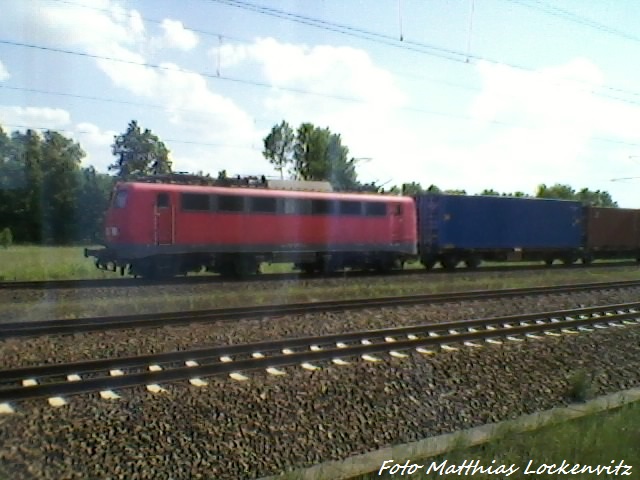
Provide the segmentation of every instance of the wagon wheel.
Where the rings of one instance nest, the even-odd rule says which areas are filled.
[[[437,259],[433,257],[422,257],[420,261],[426,270],[432,270],[435,265],[437,261]]]
[[[477,255],[472,255],[465,260],[465,264],[467,268],[472,269],[478,268],[481,263],[481,258]]]
[[[440,261],[441,265],[447,270],[452,270],[456,268],[459,262],[459,260],[457,256],[453,255],[445,255]]]

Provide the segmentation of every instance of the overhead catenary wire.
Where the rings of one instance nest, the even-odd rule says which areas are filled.
[[[464,52],[422,42],[405,40],[401,42],[391,36],[356,27],[293,13],[278,9],[254,4],[244,0],[201,0],[204,1],[222,4],[294,22],[308,25],[324,30],[331,31],[361,39],[366,41],[370,41],[418,53],[429,55],[441,60],[457,62],[463,64],[472,64],[480,61],[499,66],[503,66],[529,73],[539,73],[536,69],[511,62],[505,62],[468,52]],[[597,85],[598,87],[617,92],[640,96],[640,92],[630,90],[617,87]],[[595,85],[590,82],[567,77],[565,80],[575,83],[594,87]],[[618,98],[606,96],[610,98]]]
[[[316,96],[357,103],[368,103],[365,99],[314,91],[288,86],[277,86],[267,83],[204,72],[197,72],[177,67],[170,67],[144,62],[138,62],[130,60],[64,49],[4,40],[0,40],[0,44],[26,48],[30,48],[63,54],[72,55],[93,59],[106,60],[146,68],[151,68],[166,71],[191,74],[196,73],[208,78],[250,85],[263,88],[276,89],[296,93]],[[424,108],[409,106],[395,107],[396,109],[431,115],[468,121],[477,121],[471,117],[466,115],[448,113]],[[536,131],[536,127],[497,120],[485,120],[485,122],[495,125]],[[591,136],[593,140],[632,146],[640,146],[640,143],[629,142],[598,136]],[[198,142],[185,142],[189,144]],[[92,97],[94,101],[98,97]]]
[[[85,56],[90,58],[107,60],[132,64],[144,67],[163,69],[188,73],[196,73],[203,76],[233,82],[241,83],[263,88],[274,88],[298,94],[315,95],[340,101],[363,102],[363,99],[322,92],[318,92],[294,87],[282,86],[276,86],[266,83],[220,75],[218,70],[215,74],[204,72],[195,72],[174,67],[170,68],[143,62],[134,62],[122,59],[94,55],[87,53],[36,45],[22,44],[18,42],[0,41],[0,43],[31,48],[35,48],[62,53]],[[38,91],[43,94],[73,96],[77,98],[84,98],[97,101],[116,102],[133,105],[146,106],[153,108],[165,108],[169,111],[189,111],[185,109],[168,108],[160,105],[146,104],[142,102],[132,102],[104,99],[97,97],[82,96],[61,92],[54,92]],[[464,115],[459,115],[417,107],[398,107],[401,109],[423,114],[433,115],[468,121],[474,121],[471,117]],[[488,120],[490,124],[535,130],[535,127],[496,120]],[[633,146],[638,146],[638,143],[622,141],[604,137],[590,137],[594,140]],[[608,98],[631,104],[636,104],[640,103],[605,95]],[[62,0],[48,0],[73,5],[81,6],[73,2]],[[451,82],[439,82],[462,88],[473,89],[467,86],[451,84]],[[213,33],[202,30],[190,29],[197,32],[213,35]],[[184,141],[176,140],[176,142],[199,144],[203,142]],[[225,2],[244,3],[237,0],[219,0]],[[10,88],[19,89],[19,87],[12,87],[0,84],[0,88]],[[95,7],[86,7],[98,10],[105,10]],[[157,23],[161,21],[145,19],[148,21],[153,21]],[[30,90],[36,92],[35,88]],[[621,92],[626,92],[620,89]]]
[[[365,29],[293,13],[240,0],[203,0],[240,8],[244,8],[256,13],[268,15],[347,35],[367,41],[372,41],[393,47],[406,49],[415,53],[432,55],[439,59],[453,61],[464,64],[481,61],[499,66],[503,66],[529,73],[540,74],[534,68],[500,61],[477,55],[472,55],[471,48],[472,25],[475,9],[475,0],[471,0],[471,8],[468,43],[466,52],[459,51],[421,42],[403,40],[399,41],[394,37]],[[613,86],[603,85],[595,85],[590,82],[573,78],[562,79],[564,80],[625,95],[640,96],[640,92]],[[133,18],[133,13],[124,11],[115,12],[108,9],[77,3],[70,0],[43,0],[48,1]],[[200,34],[218,38],[220,44],[224,38],[237,42],[250,44],[250,40],[197,28],[184,26],[185,30]],[[594,90],[590,93],[609,99],[640,106],[640,100],[629,100]],[[147,22],[162,25],[162,21],[138,15],[135,17]],[[389,70],[396,75],[431,80],[427,77],[413,75]],[[472,87],[459,86],[471,90],[479,90]],[[559,80],[550,82],[559,86]],[[451,82],[442,81],[437,83],[451,84]],[[528,0],[504,0],[515,2]],[[541,4],[539,0],[531,0]]]

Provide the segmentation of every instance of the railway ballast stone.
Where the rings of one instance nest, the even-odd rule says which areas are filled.
[[[0,368],[13,368],[23,366],[80,361],[121,356],[131,356],[220,345],[254,342],[304,336],[310,336],[421,324],[435,323],[519,314],[525,312],[538,312],[631,302],[637,301],[640,296],[640,288],[631,288],[513,298],[454,302],[442,304],[422,305],[340,312],[312,313],[273,318],[219,322],[172,327],[109,331],[49,337],[9,339],[0,343]]]
[[[251,479],[432,436],[568,404],[567,393],[573,373],[585,368],[593,377],[594,394],[603,394],[640,385],[640,326],[593,331],[588,334],[562,336],[482,348],[468,348],[426,356],[415,353],[403,360],[387,356],[379,364],[355,360],[348,366],[323,365],[323,369],[312,372],[289,366],[286,377],[276,377],[254,372],[246,383],[220,378],[209,379],[209,386],[201,389],[182,383],[167,386],[165,394],[152,394],[141,388],[124,391],[120,400],[110,402],[97,399],[96,395],[73,398],[69,405],[55,410],[42,401],[23,404],[17,413],[0,417],[0,473],[14,479],[41,478],[167,478]]]

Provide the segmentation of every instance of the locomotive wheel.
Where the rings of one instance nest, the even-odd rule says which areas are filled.
[[[234,261],[233,266],[233,272],[236,277],[241,278],[245,278],[257,273],[258,265],[254,257],[241,255],[237,257]]]
[[[155,280],[162,279],[172,278],[178,273],[176,267],[171,259],[160,258],[143,260],[131,266],[130,269],[134,274],[143,278]]]
[[[299,265],[299,267],[303,273],[311,275],[317,271],[317,264],[313,263],[303,263]]]
[[[394,266],[394,262],[393,258],[389,257],[381,257],[376,263],[375,267],[375,271],[379,272],[380,273],[388,273],[392,271]]]

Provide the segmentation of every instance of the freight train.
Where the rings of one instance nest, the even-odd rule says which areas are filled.
[[[343,269],[370,269],[384,272],[403,267],[407,261],[419,260],[428,270],[438,264],[449,270],[462,264],[475,269],[483,261],[540,261],[550,265],[557,261],[569,264],[579,261],[589,263],[596,259],[633,258],[640,262],[640,210],[586,206],[576,201],[526,198],[432,194],[409,196],[334,192],[319,182],[268,182],[263,178],[261,182],[244,186],[198,185],[185,182],[134,181],[117,183],[106,215],[104,249],[85,249],[85,257],[94,257],[98,268],[141,277],[170,277],[204,270],[227,276],[243,277],[258,272],[262,263],[291,263],[304,272],[333,272]]]

